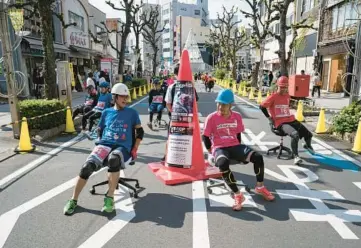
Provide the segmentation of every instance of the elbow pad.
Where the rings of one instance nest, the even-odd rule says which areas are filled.
[[[144,130],[141,126],[140,128],[136,128],[136,134],[135,138],[138,139],[142,140],[144,136]]]
[[[212,145],[210,138],[207,136],[203,135],[202,138],[205,145],[206,149],[211,149]]]

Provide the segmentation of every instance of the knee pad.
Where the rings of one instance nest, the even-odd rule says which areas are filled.
[[[297,131],[295,131],[291,133],[290,136],[292,139],[299,140],[300,139],[299,135]]]
[[[253,152],[250,158],[250,162],[254,163],[255,164],[261,165],[261,164],[263,165],[264,163],[263,156],[257,152]]]
[[[87,160],[81,169],[79,176],[81,178],[85,180],[88,180],[91,175],[95,170],[96,172],[96,167],[97,167],[95,163],[88,161]]]
[[[215,163],[216,167],[218,167],[221,172],[224,172],[229,171],[229,167],[230,163],[229,159],[222,155],[218,157],[217,156]]]
[[[108,164],[108,172],[112,173],[113,172],[118,172],[122,169],[125,169],[123,154],[120,152],[114,151],[109,155]]]

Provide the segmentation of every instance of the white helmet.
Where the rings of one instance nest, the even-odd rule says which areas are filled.
[[[124,84],[122,83],[119,83],[115,84],[112,88],[111,93],[116,95],[129,96],[130,94],[128,87]]]

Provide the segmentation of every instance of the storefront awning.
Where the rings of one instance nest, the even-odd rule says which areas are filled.
[[[71,50],[70,57],[78,58],[89,59],[90,59],[90,52],[91,54],[92,50],[86,48],[76,47],[71,45],[69,48]]]
[[[39,50],[43,50],[43,48],[42,41],[38,39],[29,38],[27,37],[23,37],[23,41],[24,39],[28,44],[29,42],[30,48]],[[59,53],[69,53],[70,51],[66,46],[62,44],[54,43],[54,52]]]

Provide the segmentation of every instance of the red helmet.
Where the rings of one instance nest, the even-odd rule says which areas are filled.
[[[285,76],[281,76],[277,81],[277,86],[282,87],[288,87],[288,78]]]

